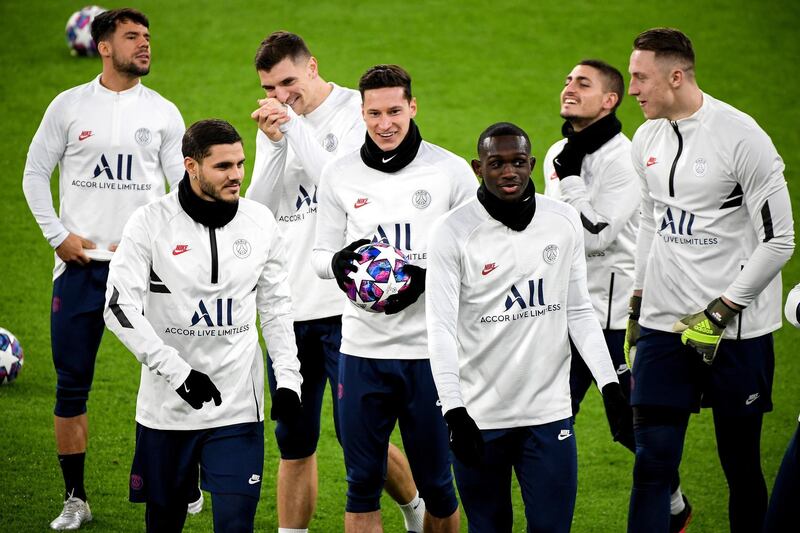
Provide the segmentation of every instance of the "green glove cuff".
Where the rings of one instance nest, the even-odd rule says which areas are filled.
[[[635,296],[635,295],[630,298],[629,302],[628,313],[630,319],[636,321],[640,318],[640,314],[642,298],[641,296]]]
[[[732,319],[738,315],[739,311],[736,310],[724,303],[721,298],[717,298],[710,302],[705,311],[706,317],[720,329],[725,329]]]

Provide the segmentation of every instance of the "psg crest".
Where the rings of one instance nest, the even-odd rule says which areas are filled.
[[[415,192],[412,197],[412,203],[416,208],[421,209],[425,209],[430,205],[431,199],[430,193],[426,190],[420,189]]]
[[[245,259],[250,255],[251,251],[251,246],[249,242],[245,239],[237,239],[233,245],[233,251],[236,256],[241,259]]]
[[[145,128],[139,128],[135,133],[135,139],[138,144],[144,146],[148,145],[151,141],[152,135],[149,129]]]
[[[551,244],[544,248],[543,254],[543,258],[546,263],[551,264],[555,263],[558,258],[559,254],[559,250],[558,246],[554,244]]]
[[[332,132],[326,135],[323,141],[323,146],[325,150],[329,152],[333,152],[337,148],[338,144],[338,139]]]

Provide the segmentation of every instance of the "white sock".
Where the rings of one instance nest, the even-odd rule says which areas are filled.
[[[425,502],[419,496],[418,491],[409,503],[399,506],[404,518],[405,527],[408,532],[417,533],[423,533],[423,525],[425,510]]]
[[[294,528],[282,528],[278,527],[278,533],[308,533],[308,528],[300,529]]]
[[[676,515],[683,511],[685,507],[680,487],[679,486],[671,496],[670,503],[670,514]]]

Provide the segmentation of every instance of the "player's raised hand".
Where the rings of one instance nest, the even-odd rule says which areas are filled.
[[[635,443],[633,431],[633,416],[631,407],[628,401],[622,393],[619,383],[613,382],[604,386],[602,392],[602,396],[609,425],[612,435],[614,441],[619,442],[629,449],[635,450]]]
[[[179,396],[192,406],[192,408],[198,410],[202,408],[204,403],[212,401],[218,407],[221,403],[221,394],[209,377],[203,373],[192,369],[189,375],[181,386],[175,389]]]
[[[279,130],[280,125],[287,123],[291,118],[288,113],[287,107],[275,98],[258,99],[259,108],[251,114],[251,118],[257,122],[259,127],[271,141],[278,142],[283,138],[283,133]]]
[[[693,347],[702,357],[703,362],[708,365],[712,364],[724,331],[730,321],[738,314],[739,310],[727,305],[722,298],[715,298],[703,311],[684,317],[673,325],[673,331],[681,333],[681,340],[683,344]]]
[[[270,418],[287,425],[293,425],[298,421],[302,413],[302,407],[300,398],[296,392],[288,388],[279,387],[272,396],[272,404],[270,414]]]
[[[84,265],[90,263],[90,258],[84,252],[85,249],[96,249],[95,243],[70,232],[67,237],[55,250],[57,254],[65,263],[76,262]]]
[[[409,275],[409,281],[407,287],[402,291],[392,295],[387,298],[385,308],[384,306],[385,313],[389,315],[398,313],[416,302],[424,291],[426,282],[426,269],[410,264],[405,264],[402,269]]]
[[[346,292],[345,282],[349,280],[348,273],[357,270],[357,267],[351,262],[362,257],[354,251],[358,248],[371,242],[367,239],[362,239],[353,242],[338,252],[333,255],[331,263],[332,270],[338,286],[342,291]]]
[[[463,463],[468,466],[476,466],[481,462],[484,451],[484,442],[479,428],[463,406],[447,411],[444,415],[445,420],[449,430],[449,445],[455,456]]]

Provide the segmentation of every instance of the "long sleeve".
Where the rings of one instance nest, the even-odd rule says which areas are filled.
[[[107,285],[104,318],[107,326],[135,356],[144,365],[152,372],[165,378],[173,389],[179,387],[189,375],[191,367],[179,354],[176,349],[165,344],[156,333],[151,324],[143,315],[144,304],[147,294],[152,253],[150,240],[147,229],[145,208],[140,208],[132,215],[123,232],[123,237],[111,261]]]
[[[323,279],[330,279],[334,277],[331,265],[332,256],[346,245],[345,238],[347,223],[347,215],[332,190],[332,175],[336,170],[329,165],[323,172],[318,191],[319,204],[316,225],[316,239],[314,244],[311,258],[313,267],[318,276]]]
[[[285,137],[276,143],[272,141],[259,129],[256,135],[256,153],[252,178],[246,194],[247,198],[257,201],[268,207],[272,212],[276,213],[283,195],[283,182],[288,151],[288,143]]]
[[[276,227],[273,235],[268,258],[258,281],[256,299],[263,336],[267,345],[278,387],[290,388],[300,395],[300,387],[302,382],[291,313],[291,297],[286,266],[286,248],[280,233]]]
[[[645,272],[656,229],[656,225],[654,217],[654,202],[651,196],[646,181],[642,155],[639,145],[642,139],[635,135],[632,144],[631,156],[634,169],[640,180],[641,205],[640,210],[641,215],[636,244],[634,290],[643,290]]]
[[[590,202],[584,180],[579,176],[569,176],[560,181],[562,197],[579,212],[585,231],[584,235],[587,253],[599,252],[609,247],[637,210],[640,196],[639,189],[639,179],[634,170],[629,158],[609,160],[595,178],[601,180],[599,194]]]
[[[457,247],[452,237],[440,220],[431,231],[431,243],[429,249],[425,296],[427,329],[431,369],[441,403],[443,413],[458,407],[465,406],[461,393],[459,369],[458,346],[456,337],[457,329],[461,276],[461,263]]]
[[[726,298],[739,305],[747,306],[757,297],[777,274],[792,255],[794,248],[794,237],[792,213],[788,189],[783,175],[784,165],[767,134],[758,129],[751,137],[740,142],[734,150],[733,162],[736,174],[743,191],[744,200],[760,242],[739,274],[723,293]]]
[[[23,190],[30,209],[44,236],[52,247],[56,248],[67,238],[69,231],[62,223],[53,205],[50,182],[53,171],[64,154],[66,147],[66,129],[62,123],[63,116],[62,109],[63,96],[59,96],[50,104],[30,145],[23,175]]]
[[[567,299],[567,321],[570,335],[600,389],[610,382],[618,382],[607,346],[589,296],[586,279],[586,266],[584,249],[583,234],[576,222],[576,237],[574,246],[571,252],[572,258]]]
[[[183,177],[185,171],[184,160],[182,153],[182,141],[185,130],[185,125],[181,115],[177,108],[170,103],[170,115],[167,128],[163,138],[159,154],[162,169],[167,179],[171,191],[175,188]]]

